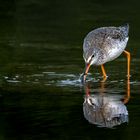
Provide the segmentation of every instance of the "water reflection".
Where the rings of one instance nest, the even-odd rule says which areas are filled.
[[[128,113],[127,108],[125,104],[129,101],[130,97],[130,82],[131,81],[127,80],[127,88],[126,95],[122,95],[114,93],[114,94],[107,93],[107,92],[104,87],[104,82],[101,82],[101,84],[100,91],[95,93],[94,91],[93,93],[91,87],[90,89],[91,83],[86,83],[85,86],[85,90],[86,94],[84,100],[85,98],[83,105],[83,111],[85,119],[86,119],[91,123],[96,125],[100,127],[105,127],[110,128],[114,127],[123,123],[128,123]]]

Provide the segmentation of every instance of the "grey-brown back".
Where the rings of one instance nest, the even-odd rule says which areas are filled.
[[[83,56],[87,64],[88,62],[88,60],[92,57],[90,56],[95,56],[94,59],[94,63],[92,60],[92,64],[95,65],[100,65],[106,63],[106,62],[114,60],[116,58],[122,53],[126,46],[128,39],[129,26],[127,23],[126,25],[117,27],[104,27],[98,28],[88,33],[84,40],[83,49]]]
[[[101,48],[101,49],[105,47],[107,44],[108,46],[109,41],[108,43],[107,38],[109,38],[109,37],[113,39],[119,39],[120,41],[125,39],[127,36],[128,38],[129,26],[127,23],[126,25],[117,27],[104,27],[98,28],[88,33],[84,40],[84,43],[83,48],[84,52],[88,50],[93,47],[97,48]]]

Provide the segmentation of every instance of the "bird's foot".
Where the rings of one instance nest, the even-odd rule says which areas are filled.
[[[108,76],[103,76],[103,80],[100,82],[105,82],[107,80]]]

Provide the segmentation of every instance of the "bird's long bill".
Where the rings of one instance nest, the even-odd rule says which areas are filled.
[[[86,77],[90,67],[90,63],[86,64],[84,72],[81,76],[81,82],[84,83],[85,83]]]
[[[86,76],[88,72],[90,67],[90,63],[86,64],[85,70],[84,73]]]

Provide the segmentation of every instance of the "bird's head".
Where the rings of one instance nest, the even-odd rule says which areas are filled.
[[[86,78],[86,76],[88,72],[91,65],[98,65],[99,61],[99,57],[98,53],[93,49],[95,48],[90,48],[89,50],[85,51],[84,52],[83,57],[85,61],[85,68],[84,72],[81,77],[83,84]]]
[[[85,51],[84,52],[83,57],[85,61],[86,65],[98,65],[98,64],[99,60],[98,62],[99,58],[98,55],[99,57],[98,52],[97,53],[95,48],[91,48]]]
[[[83,57],[84,59],[86,64],[95,65],[97,64],[98,57],[99,56],[94,53],[90,53],[92,54],[86,53],[88,54],[84,54]]]

